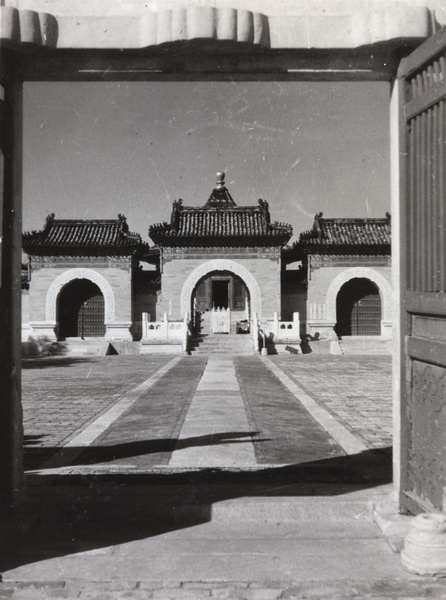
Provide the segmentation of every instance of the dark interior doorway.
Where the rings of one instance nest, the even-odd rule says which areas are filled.
[[[337,319],[335,330],[338,336],[377,336],[381,335],[381,300],[378,289],[375,284],[365,278],[355,278],[343,285],[338,294],[336,303]]]
[[[222,280],[214,279],[212,282],[212,304],[214,308],[222,308],[227,309],[229,305],[229,280]]]
[[[58,306],[59,338],[78,337],[82,338],[89,337],[101,337],[105,335],[105,310],[103,294],[97,285],[86,279],[78,279],[67,284],[61,291],[58,302]]]
[[[202,312],[209,311],[213,308],[229,308],[233,311],[241,311],[245,310],[249,299],[249,292],[244,282],[237,276],[228,272],[215,272],[209,274],[199,281],[195,289],[193,295],[193,304],[197,310]]]

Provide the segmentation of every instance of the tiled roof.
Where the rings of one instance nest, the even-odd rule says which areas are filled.
[[[323,218],[322,213],[318,213],[315,217],[313,228],[300,234],[298,241],[290,247],[285,248],[282,253],[284,259],[288,262],[301,259],[305,254],[353,254],[390,255],[391,239],[391,220],[389,212],[385,218]]]
[[[302,233],[299,238],[299,244],[313,246],[390,246],[391,240],[391,231],[390,216],[388,213],[386,218],[334,218],[324,219],[321,213],[316,216],[312,230]]]
[[[287,243],[292,234],[292,226],[282,223],[271,223],[269,210],[267,202],[259,200],[258,206],[235,206],[235,204],[224,206],[220,205],[214,206],[208,202],[204,207],[184,207],[181,200],[174,203],[170,222],[151,226],[149,230],[149,234],[153,241],[160,246],[207,245],[239,245],[243,246],[268,245],[282,245]]]
[[[82,255],[129,255],[148,250],[148,244],[143,242],[139,234],[129,232],[126,218],[120,214],[116,220],[57,220],[52,213],[47,218],[44,230],[24,234],[22,240],[23,250],[30,255],[57,255],[61,256]]]

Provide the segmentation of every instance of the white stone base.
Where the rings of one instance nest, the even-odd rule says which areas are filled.
[[[28,341],[32,335],[32,328],[29,323],[22,323],[21,334],[21,341],[24,342]]]
[[[307,320],[307,328],[309,333],[313,338],[317,339],[332,340],[336,340],[337,336],[334,330],[336,323],[334,322],[318,320]]]
[[[132,335],[130,331],[132,324],[131,322],[115,322],[111,323],[106,323],[106,333],[104,339],[112,341],[114,340],[125,341],[133,341]]]
[[[183,347],[181,343],[147,343],[141,342],[140,354],[172,354],[170,355],[179,354],[183,354]]]
[[[50,341],[55,341],[57,340],[55,332],[56,322],[49,322],[30,322],[29,326],[31,330],[30,337],[36,339],[44,339]]]

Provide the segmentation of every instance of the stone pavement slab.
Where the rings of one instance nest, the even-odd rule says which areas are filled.
[[[195,391],[205,368],[206,358],[194,357],[187,361],[180,358],[151,388],[141,395],[135,403],[97,438],[92,446],[81,454],[77,463],[81,465],[111,465],[115,468],[120,466],[132,468],[148,469],[152,466],[168,464]],[[194,440],[188,440],[188,444],[194,444]]]
[[[178,444],[169,463],[170,467],[236,467],[240,468],[257,464],[248,423],[235,369],[232,360],[210,357],[206,366],[178,438]],[[204,437],[202,445],[183,447],[181,442],[200,435]]]
[[[76,488],[69,487],[57,510],[50,506],[24,537],[22,550],[8,569],[3,569],[3,581],[6,591],[14,590],[15,598],[42,587],[50,597],[102,597],[112,599],[122,593],[131,598],[185,598],[192,597],[261,598],[372,598],[441,597],[446,591],[446,583],[418,577],[403,571],[397,554],[391,551],[367,512],[372,490],[365,488],[339,496],[267,497],[219,499],[214,494],[207,514],[186,510],[175,515],[181,506],[177,503],[182,494],[178,490],[169,516],[168,506],[172,499],[167,490],[158,496],[159,508],[164,510],[164,519],[155,511],[150,487],[134,486],[133,491],[109,488],[101,493],[100,484],[97,488],[86,486],[89,502],[84,502],[85,512],[75,510]],[[35,502],[47,502],[43,494]],[[118,504],[109,503],[113,495]],[[189,488],[189,502],[194,497]],[[29,587],[19,587],[26,582]],[[40,527],[42,538],[37,535]]]
[[[170,356],[109,356],[101,358],[86,357],[78,358],[71,357],[27,359],[22,362],[22,399],[24,419],[25,451],[25,469],[35,468],[114,404],[125,393],[155,373],[173,358]]]
[[[377,436],[371,434],[379,418],[390,425],[390,383],[387,357],[312,357],[268,357],[295,385],[359,439],[367,451],[349,456],[311,416],[292,392],[258,356],[209,361],[206,369],[206,357],[183,357],[105,430],[66,472],[45,475],[45,469],[28,477],[28,514],[7,554],[0,555],[0,567],[4,580],[0,586],[0,598],[90,598],[232,598],[283,600],[287,598],[446,598],[445,584],[404,573],[399,560],[373,523],[371,507],[375,498],[389,496],[387,461],[382,474],[370,468],[369,455],[386,447],[385,430],[377,426]],[[237,467],[173,467],[167,463],[176,452],[192,449],[197,458],[204,451],[232,447],[234,442],[241,449],[250,448],[255,462]],[[81,432],[67,404],[59,403],[61,423],[71,431],[68,440]],[[212,419],[205,419],[201,410],[189,421],[190,433],[184,429],[195,402],[204,404],[216,398]],[[87,392],[76,377],[63,381],[67,393],[83,392],[77,401],[86,403]],[[209,435],[201,429],[219,421],[229,428],[215,445],[215,431]],[[112,385],[114,375],[106,359],[97,380]],[[46,394],[57,396],[61,389],[57,378],[46,378]],[[136,381],[129,365],[116,369],[116,378]],[[134,388],[164,366],[171,357],[165,360],[129,389]],[[57,441],[61,426],[54,421],[47,428]],[[90,402],[100,389],[92,381]],[[89,419],[92,424],[107,408]],[[32,406],[25,407],[32,422]],[[364,413],[360,429],[355,421]],[[225,405],[231,406],[230,415],[225,414]],[[227,389],[226,382],[238,389]]]
[[[389,448],[392,444],[392,407],[391,356],[326,356],[310,354],[306,355],[277,355],[267,357],[292,379],[321,406],[331,413],[342,425],[350,431],[369,449]]]
[[[258,464],[294,464],[317,461],[346,455],[344,451],[327,432],[308,412],[270,369],[266,367],[259,356],[239,357],[235,359],[238,377],[242,387],[246,409],[252,429],[257,432],[254,444]]]

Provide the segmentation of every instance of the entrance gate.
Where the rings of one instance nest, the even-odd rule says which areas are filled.
[[[402,360],[401,453],[401,507],[412,512],[435,509],[444,510],[446,439],[446,198],[446,31],[443,29],[417,49],[413,54],[403,61],[398,72],[400,96],[400,156],[402,161],[400,206],[401,224],[401,337]]]
[[[340,336],[377,336],[381,335],[381,301],[378,289],[370,280],[362,278],[358,278],[350,281],[343,285],[337,296],[337,316],[336,333]]]
[[[88,3],[78,4],[79,18],[70,12],[54,15],[18,9],[9,5],[0,7],[6,17],[2,23],[2,108],[3,127],[1,145],[4,175],[2,179],[2,236],[0,300],[2,323],[0,330],[0,376],[5,383],[0,411],[0,482],[2,507],[11,507],[23,483],[22,451],[23,447],[20,380],[21,209],[22,161],[22,85],[24,80],[103,81],[113,79],[142,80],[175,77],[228,77],[230,81],[252,77],[322,81],[393,80],[399,60],[430,35],[434,17],[425,7],[387,7],[368,9],[368,2],[357,2],[348,14],[320,12],[320,6],[307,2],[304,13],[279,13],[271,19],[259,12],[194,7],[191,0],[184,0],[185,8],[139,16],[126,13],[123,19],[111,13],[100,28],[97,17],[89,18]],[[445,34],[443,30],[404,62],[400,71],[401,121],[401,145],[399,156],[403,160],[401,214],[403,320],[401,349],[407,336],[408,357],[403,374],[402,502],[404,507],[440,505],[440,492],[445,480],[444,461],[445,449],[434,428],[436,418],[444,424],[444,376],[446,365],[444,282],[443,208],[445,201],[444,164],[444,134],[438,135],[444,123]],[[430,423],[423,430],[418,418],[424,409]],[[44,0],[35,0],[36,10],[48,10]],[[434,447],[425,452],[420,443],[423,438]],[[166,45],[172,41],[175,52],[166,53]],[[418,423],[409,436],[408,423]],[[190,300],[190,289],[186,299],[182,297],[183,308]],[[260,306],[260,299],[250,297],[254,306]],[[409,193],[406,214],[406,189]]]
[[[213,308],[229,308],[236,311],[245,310],[249,294],[245,284],[239,277],[231,273],[222,271],[217,273],[210,274],[202,279],[198,284],[194,293],[195,305],[197,310],[202,311],[210,310]]]
[[[59,338],[75,337],[101,337],[105,335],[104,312],[104,297],[98,286],[88,280],[75,280],[66,285],[60,294],[58,304]]]

